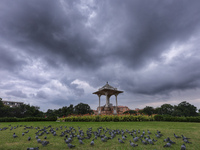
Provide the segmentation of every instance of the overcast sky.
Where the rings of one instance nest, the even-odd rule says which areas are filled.
[[[127,106],[131,109],[140,108],[147,106],[151,106],[155,108],[165,103],[176,105],[183,101],[186,101],[200,109],[200,0],[180,0],[182,1],[173,0],[73,0],[0,0],[0,96],[3,100],[18,101],[32,105],[39,106],[42,111],[49,109],[57,109],[71,104],[76,105],[81,102],[89,104],[93,110],[98,107],[98,96],[91,93],[96,91],[108,81],[110,85],[124,91],[124,93],[118,96],[118,104]],[[105,104],[106,99],[104,95],[101,98],[101,105]],[[115,104],[115,97],[111,96],[111,103]]]

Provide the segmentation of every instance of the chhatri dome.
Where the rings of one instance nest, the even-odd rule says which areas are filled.
[[[99,103],[98,114],[101,114],[101,111],[103,111],[103,113],[108,114],[112,114],[110,113],[117,114],[118,111],[117,106],[118,105],[117,102],[117,98],[118,94],[123,93],[123,91],[120,91],[108,84],[108,81],[104,86],[97,91],[92,94],[94,94],[98,95],[99,99]],[[100,97],[103,95],[107,96],[106,97],[106,105],[101,107],[100,104]],[[113,95],[115,95],[116,99],[116,106],[112,106],[110,103],[110,97]]]

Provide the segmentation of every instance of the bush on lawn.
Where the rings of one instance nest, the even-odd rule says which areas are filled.
[[[58,121],[75,122],[75,121],[92,122],[109,122],[111,121],[116,122],[120,121],[121,122],[140,121],[154,121],[154,117],[152,116],[146,116],[138,115],[140,116],[126,115],[94,115],[96,116],[92,115],[86,115],[80,116],[80,115],[78,116],[73,115],[63,118],[59,118]]]
[[[0,122],[24,122],[39,121],[55,121],[58,119],[55,117],[50,117],[46,118],[38,117],[33,117],[21,118],[7,117],[3,117],[5,118],[0,118]]]
[[[188,117],[178,117],[167,115],[155,115],[154,117],[155,121],[165,121],[180,122],[200,122],[200,116],[192,117],[194,116]]]

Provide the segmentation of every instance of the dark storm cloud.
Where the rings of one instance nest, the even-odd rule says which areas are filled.
[[[173,61],[173,62],[167,65],[162,65],[157,68],[153,71],[147,72],[146,74],[142,74],[138,78],[137,74],[136,76],[132,78],[132,80],[127,81],[124,79],[122,83],[120,83],[123,88],[128,91],[136,93],[152,95],[157,94],[167,94],[173,91],[182,91],[190,89],[196,89],[200,87],[200,72],[198,68],[198,63],[200,62],[200,58],[196,57],[194,57],[199,55],[199,53],[194,53],[193,59],[190,58],[192,57],[186,58],[182,55],[181,55],[176,58],[176,62]]]
[[[27,95],[21,91],[19,90],[15,90],[11,91],[5,93],[8,95],[10,95],[16,97],[23,98],[27,98]]]
[[[7,48],[6,47],[0,46],[0,69],[3,70],[14,72],[20,70],[23,66],[27,64],[26,61],[22,60],[18,57],[20,57],[18,54],[17,55],[15,51],[11,51]]]
[[[180,90],[198,88],[200,87],[199,82],[199,72],[189,69],[193,68],[197,70],[200,60],[194,57],[200,53],[193,54],[187,59],[178,58],[170,64],[172,66],[163,66],[164,68],[159,67],[153,74],[142,74],[138,79],[136,74],[132,74],[132,77],[126,78],[126,74],[131,72],[129,70],[139,71],[145,68],[152,62],[159,63],[163,62],[162,54],[168,51],[174,44],[181,45],[194,37],[198,37],[200,24],[200,8],[199,10],[200,2],[198,1],[189,2],[185,1],[180,2],[178,1],[133,1],[118,1],[116,2],[110,1],[103,5],[99,5],[99,10],[98,17],[102,19],[98,22],[105,22],[105,26],[101,27],[105,29],[109,26],[111,34],[107,37],[111,42],[106,45],[108,51],[108,58],[113,64],[120,62],[126,67],[128,67],[128,72],[122,72],[120,73],[122,77],[119,82],[123,89],[127,89],[131,92],[137,92],[145,94],[161,94],[170,92],[174,90]],[[113,74],[108,71],[110,73],[99,75],[98,79],[103,80],[110,79],[114,81],[118,80],[117,74]],[[198,45],[197,47],[193,47],[193,49],[199,49]],[[167,74],[171,71],[171,75]]]
[[[1,89],[7,89],[12,85],[12,91],[5,93],[13,96],[20,95],[19,91],[15,89],[18,83],[28,89],[30,97],[41,99],[49,99],[50,102],[56,104],[53,100],[55,98],[60,105],[64,99],[60,91],[65,92],[70,89],[71,97],[69,93],[66,98],[69,103],[77,100],[72,96],[77,96],[81,98],[86,95],[87,89],[80,88],[80,86],[72,82],[77,80],[87,82],[91,86],[97,88],[104,85],[107,81],[111,84],[130,94],[149,95],[166,95],[174,91],[182,91],[190,89],[199,89],[200,85],[199,57],[200,53],[199,49],[200,31],[200,1],[182,1],[168,0],[164,1],[156,0],[144,0],[138,1],[126,0],[122,1],[120,0],[82,1],[74,0],[76,1],[22,0],[11,1],[7,0],[2,0],[0,7],[0,65]],[[178,55],[166,62],[167,58],[163,57],[163,54],[171,55],[169,52],[174,46],[177,51],[180,46],[187,50],[179,53]],[[47,92],[54,90],[56,94]],[[192,45],[188,49],[187,45]],[[151,68],[151,64],[156,64]],[[93,102],[89,98],[88,101]]]
[[[160,55],[165,51],[170,48],[171,45],[175,43],[179,43],[181,44],[190,39],[193,35],[193,34],[199,30],[200,22],[200,16],[198,15],[200,12],[199,5],[200,7],[200,1],[193,1],[193,3],[186,1],[178,2],[180,1],[158,1],[152,0],[151,2],[147,1],[126,1],[126,3],[119,1],[116,2],[110,1],[109,6],[107,7],[103,5],[101,9],[101,13],[98,15],[103,16],[104,22],[112,23],[113,26],[111,27],[113,31],[110,37],[112,41],[116,41],[112,47],[108,47],[114,49],[110,56],[117,60],[119,59],[131,68],[135,69],[135,67],[139,69],[153,60],[157,60],[160,61]],[[109,18],[102,12],[106,12],[113,15],[113,16]],[[108,20],[111,19],[111,22]]]
[[[87,18],[81,14],[76,5],[72,2],[68,3],[64,10],[62,4],[58,1],[46,1],[48,0],[40,1],[26,1],[18,0],[10,4],[9,2],[4,2],[3,9],[3,13],[1,17],[2,22],[0,26],[3,27],[0,31],[2,35],[14,44],[27,52],[32,55],[40,56],[49,56],[54,57],[59,56],[61,62],[61,58],[71,67],[85,67],[89,68],[98,62],[94,61],[93,51],[96,43],[90,30],[87,29],[84,24]],[[49,64],[55,66],[57,59],[53,59],[48,57],[46,57]]]

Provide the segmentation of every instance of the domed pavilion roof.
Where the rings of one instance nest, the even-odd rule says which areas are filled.
[[[115,95],[116,94],[123,93],[123,91],[116,90],[118,89],[116,88],[115,88],[108,84],[108,81],[102,88],[98,88],[100,89],[92,94],[103,95],[105,95],[106,91],[109,95]]]

